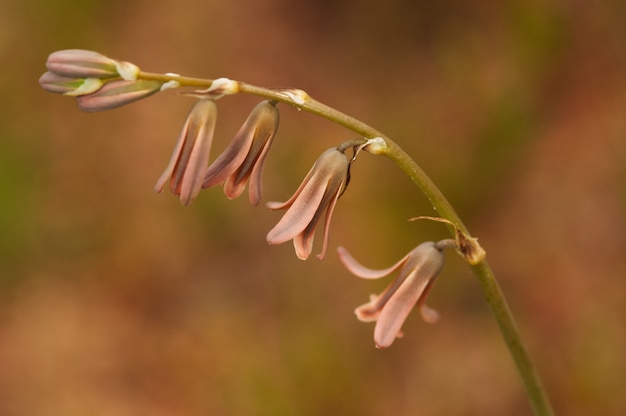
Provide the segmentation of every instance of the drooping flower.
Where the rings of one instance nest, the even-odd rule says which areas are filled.
[[[193,106],[186,120],[169,163],[155,186],[156,192],[161,192],[169,179],[170,185],[170,192],[178,197],[185,206],[194,200],[200,191],[208,163],[209,155],[212,142],[217,115],[217,108],[215,102],[211,99],[201,99]]]
[[[208,188],[224,182],[224,193],[230,200],[238,197],[243,191],[249,179],[249,200],[252,205],[257,206],[261,198],[262,190],[261,178],[265,159],[275,136],[279,122],[279,112],[274,103],[269,101],[263,101],[255,107],[228,147],[224,151],[211,165],[206,172],[202,188]]]
[[[438,319],[438,313],[425,305],[425,300],[435,281],[436,277],[443,266],[444,256],[442,250],[443,246],[438,243],[426,242],[419,245],[392,267],[381,270],[372,270],[361,265],[342,247],[338,248],[339,258],[346,268],[356,276],[367,279],[377,279],[399,270],[398,277],[379,295],[372,295],[369,302],[356,308],[355,313],[358,319],[363,322],[376,321],[374,336],[375,345],[379,348],[385,348],[390,346],[396,338],[402,335],[401,328],[411,310],[417,305],[424,320],[429,323],[435,323]]]
[[[322,250],[317,257],[322,260],[326,252],[330,220],[336,203],[346,186],[348,181],[349,159],[344,153],[336,148],[331,148],[322,153],[299,187],[291,198],[284,203],[274,202],[268,203],[269,209],[288,209],[273,229],[268,232],[267,239],[268,244],[280,244],[292,239],[297,257],[305,261],[311,253],[315,229],[323,213],[326,213]]]

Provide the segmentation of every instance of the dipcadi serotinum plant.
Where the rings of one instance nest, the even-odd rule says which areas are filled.
[[[388,269],[374,270],[362,266],[344,248],[339,247],[338,254],[343,265],[356,276],[367,279],[376,279],[397,272],[397,276],[380,295],[372,295],[370,301],[356,308],[355,313],[360,321],[375,321],[374,340],[377,348],[389,347],[401,333],[401,328],[410,311],[417,306],[425,322],[436,322],[438,313],[424,304],[444,261],[444,249],[454,249],[464,258],[479,281],[489,306],[517,367],[536,415],[552,415],[552,409],[539,375],[525,347],[503,294],[486,260],[486,253],[470,233],[445,197],[414,160],[395,142],[381,132],[357,119],[315,100],[302,90],[265,88],[226,78],[208,79],[187,77],[172,73],[146,73],[136,65],[87,50],[73,49],[53,52],[46,61],[47,70],[38,81],[45,90],[75,97],[81,110],[89,112],[102,111],[120,107],[168,89],[181,89],[183,93],[198,98],[188,114],[168,165],[154,187],[158,193],[167,188],[187,206],[196,198],[201,189],[221,185],[227,198],[232,199],[241,195],[247,186],[250,204],[257,206],[262,198],[262,176],[264,164],[277,132],[279,121],[278,104],[288,105],[314,114],[357,133],[357,138],[328,149],[320,155],[292,197],[284,202],[268,202],[267,208],[285,211],[282,217],[266,236],[268,244],[279,244],[292,240],[298,258],[305,260],[312,254],[314,236],[319,222],[324,215],[321,251],[317,256],[320,260],[326,255],[331,217],[339,199],[350,181],[350,168],[361,151],[388,157],[407,175],[431,203],[440,217],[421,217],[445,223],[453,237],[436,242],[423,242]],[[210,153],[217,117],[217,101],[223,97],[236,94],[251,94],[263,99],[252,111],[227,148],[210,164]]]

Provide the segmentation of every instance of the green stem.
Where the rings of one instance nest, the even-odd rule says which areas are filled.
[[[480,284],[491,311],[497,322],[510,352],[514,358],[519,372],[527,391],[535,415],[546,416],[554,415],[549,399],[542,383],[541,378],[524,345],[508,305],[491,269],[485,260],[477,264],[470,266],[475,275],[479,277]]]
[[[250,94],[291,105],[297,108],[317,115],[369,139],[380,137],[386,142],[386,147],[381,153],[388,157],[409,177],[428,199],[438,214],[449,221],[455,226],[449,228],[454,236],[459,232],[469,241],[479,247],[451,205],[442,193],[416,162],[397,144],[379,131],[357,119],[315,100],[303,91],[293,89],[275,90],[238,82],[238,92]],[[466,256],[472,271],[478,279],[487,302],[523,381],[535,415],[540,416],[549,416],[554,414],[550,402],[539,375],[524,344],[509,307],[492,271],[483,255],[473,260]],[[214,80],[183,77],[174,75],[145,73],[140,73],[140,78],[164,81],[178,81],[181,86],[201,88],[210,88]]]

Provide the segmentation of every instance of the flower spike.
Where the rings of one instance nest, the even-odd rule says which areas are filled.
[[[249,200],[252,205],[257,206],[261,198],[262,190],[261,178],[265,159],[275,136],[279,122],[279,112],[274,103],[269,101],[263,101],[256,106],[230,144],[224,151],[211,165],[206,172],[202,188],[208,188],[224,182],[224,193],[230,200],[238,197],[243,191],[249,179]]]
[[[383,277],[395,271],[400,271],[395,280],[379,295],[372,295],[369,302],[356,308],[355,313],[358,319],[363,322],[376,321],[374,336],[376,348],[385,348],[390,346],[396,337],[402,336],[401,328],[411,310],[417,305],[424,320],[429,323],[435,323],[438,319],[438,313],[425,305],[425,300],[435,281],[436,277],[443,266],[444,256],[439,246],[432,242],[426,242],[419,245],[392,267],[381,270],[372,270],[361,265],[342,247],[338,248],[339,258],[346,268],[358,277],[369,279],[375,279]]]
[[[322,250],[317,257],[321,259],[325,256],[327,245],[330,220],[337,201],[346,185],[348,177],[349,159],[345,154],[336,148],[331,148],[322,153],[299,187],[291,198],[283,203],[271,202],[266,205],[271,209],[288,209],[273,229],[268,232],[267,239],[268,244],[280,244],[292,239],[297,257],[304,260],[311,254],[314,234],[318,222],[323,213],[326,212]]]
[[[161,192],[169,178],[170,184],[170,192],[179,197],[182,204],[187,205],[193,201],[200,191],[209,157],[217,115],[217,108],[215,102],[211,99],[201,99],[193,106],[187,118],[169,163],[155,186],[155,191]]]

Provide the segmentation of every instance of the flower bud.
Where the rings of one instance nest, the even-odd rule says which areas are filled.
[[[163,82],[151,80],[140,80],[134,81],[118,80],[116,81],[110,81],[106,83],[99,89],[91,94],[77,96],[77,102],[80,109],[87,112],[95,112],[113,109],[145,98],[159,91]]]
[[[65,95],[76,96],[90,94],[100,89],[103,84],[100,78],[73,78],[67,77],[48,71],[41,76],[39,80],[41,87],[47,91],[55,93],[60,93]]]
[[[92,51],[77,49],[70,49],[53,52],[47,59],[46,66],[48,70],[59,75],[74,78],[107,78],[120,76],[118,69],[119,62],[96,52]],[[124,63],[125,67],[129,63]]]

